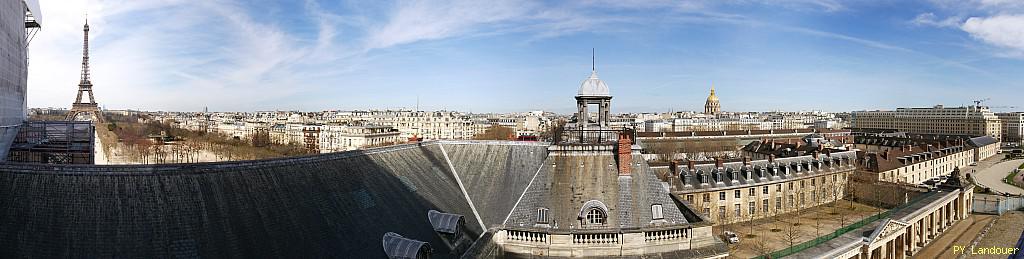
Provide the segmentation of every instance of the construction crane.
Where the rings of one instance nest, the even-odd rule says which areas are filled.
[[[985,99],[978,100],[974,100],[975,106],[980,106],[981,103],[987,101],[991,99],[989,98],[983,98]]]

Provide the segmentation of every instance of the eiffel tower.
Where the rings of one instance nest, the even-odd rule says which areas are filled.
[[[92,117],[91,120],[95,122],[102,122],[103,118],[98,106],[94,99],[90,77],[89,64],[89,27],[87,19],[84,28],[83,56],[82,65],[81,78],[76,99],[70,111],[67,116],[66,120],[71,121],[75,121],[81,116],[88,117]],[[83,102],[83,94],[88,98],[87,102]]]

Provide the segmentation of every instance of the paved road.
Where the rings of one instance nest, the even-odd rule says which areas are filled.
[[[1024,160],[1011,160],[1009,161],[1001,162],[981,170],[973,174],[976,181],[980,184],[999,192],[1020,195],[1024,195],[1024,190],[1012,185],[1003,182],[1003,179],[1014,169],[1021,164]],[[970,172],[970,166],[965,172]]]

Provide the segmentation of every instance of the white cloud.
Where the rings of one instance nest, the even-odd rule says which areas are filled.
[[[962,18],[956,17],[950,17],[943,19],[939,20],[935,14],[930,12],[920,14],[911,21],[912,24],[920,26],[930,26],[944,28],[956,28],[960,26]]]
[[[532,2],[505,0],[491,1],[458,0],[454,1],[403,1],[399,3],[384,25],[371,30],[367,42],[367,49],[382,48],[425,40],[435,40],[459,35],[479,29],[478,26],[492,24],[500,22],[526,19],[535,7]]]
[[[230,1],[207,1],[199,2],[174,0],[156,1],[94,0],[89,3],[90,38],[94,91],[98,102],[106,108],[119,109],[123,108],[197,110],[207,105],[221,109],[242,109],[283,107],[291,104],[267,102],[294,95],[315,86],[306,79],[317,77],[298,67],[325,60],[335,60],[332,56],[344,53],[321,38],[335,38],[334,26],[328,21],[313,24],[319,32],[305,40],[272,23],[256,20],[243,8]],[[30,107],[67,107],[74,99],[81,58],[81,26],[86,8],[84,0],[74,1],[43,1],[43,9],[48,15],[47,23],[30,47]]]
[[[990,44],[1006,48],[1011,49],[1012,54],[1017,54],[1024,53],[1024,15],[998,15],[990,17],[972,17],[966,20],[961,27],[961,28],[975,38]]]

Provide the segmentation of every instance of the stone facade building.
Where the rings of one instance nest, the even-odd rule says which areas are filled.
[[[560,139],[548,149],[548,155],[500,229],[494,236],[494,242],[505,254],[514,256],[597,257],[635,256],[719,258],[728,256],[728,249],[712,232],[711,224],[686,206],[677,206],[669,192],[640,154],[640,146],[633,144],[636,136],[612,129],[609,125],[610,96],[607,85],[593,73],[584,81],[576,98],[579,110],[575,121],[567,126]],[[591,119],[585,107],[589,104],[599,104],[598,117]]]
[[[1001,139],[1001,124],[999,118],[985,106],[949,107],[938,105],[930,108],[898,108],[892,111],[856,111],[851,114],[851,127],[869,129],[889,129],[917,133],[955,135],[990,136],[997,139]]]
[[[319,138],[320,152],[324,153],[344,151],[399,143],[405,141],[399,137],[400,134],[397,129],[389,126],[382,126],[368,125],[360,126],[338,125],[326,125],[320,127]]]
[[[672,168],[673,176],[671,182],[673,195],[696,210],[700,214],[712,220],[716,225],[747,221],[796,211],[835,201],[843,198],[847,179],[856,169],[854,165],[856,155],[854,151],[847,151],[837,153],[817,154],[787,158],[724,163],[719,160],[716,164],[695,165],[692,161],[682,168]]]
[[[1024,112],[1013,112],[1009,113],[1000,113],[996,114],[1002,123],[1002,142],[1009,142],[1021,144],[1024,144],[1024,126]]]
[[[895,133],[898,135],[890,136],[877,135],[871,136],[859,136],[855,138],[854,148],[859,149],[857,162],[859,169],[858,178],[869,182],[880,181],[916,185],[936,180],[972,163],[994,156],[999,147],[994,138],[988,136],[976,137],[949,135],[915,134]]]

